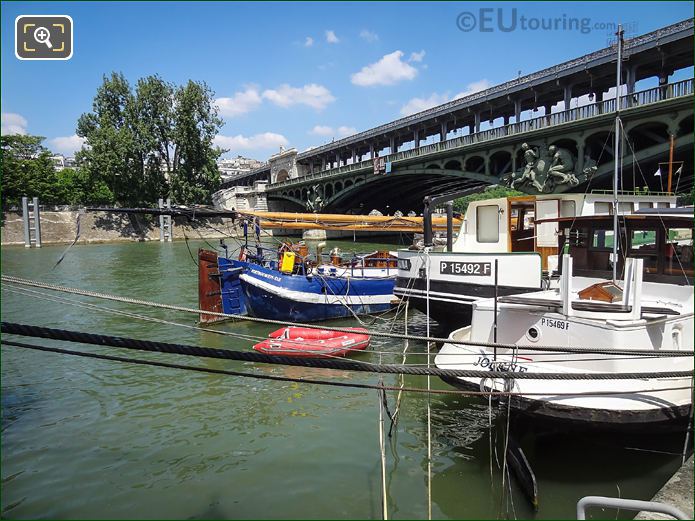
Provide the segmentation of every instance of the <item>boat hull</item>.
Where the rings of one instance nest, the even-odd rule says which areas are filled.
[[[480,391],[512,392],[509,405],[515,413],[543,420],[590,429],[681,429],[691,415],[692,383],[690,378],[597,380],[572,380],[504,379],[453,377],[442,377],[444,381],[460,389]],[[551,373],[632,372],[655,372],[668,370],[673,367],[673,359],[647,358],[636,360],[605,355],[583,355],[589,361],[576,364],[560,362],[557,354],[534,351],[532,346],[521,347],[521,353],[514,354],[508,349],[498,348],[497,352],[486,346],[466,345],[446,343],[435,358],[435,364],[441,369],[474,370],[491,370],[515,372]],[[451,333],[451,339],[470,341],[470,326]],[[681,370],[692,370],[692,359],[683,358],[684,366]],[[594,366],[592,370],[580,368],[582,364]],[[607,369],[601,369],[603,363]]]
[[[290,326],[270,333],[269,338],[253,346],[254,350],[265,354],[307,358],[329,358],[343,356],[355,351],[361,351],[369,347],[370,339],[366,329],[354,328],[355,333],[343,333],[330,330],[320,330]]]
[[[377,277],[371,278],[319,276],[310,276],[287,274],[257,265],[241,261],[219,258],[220,272],[224,273],[238,270],[228,283],[230,288],[237,280],[243,292],[244,304],[248,314],[252,316],[290,322],[313,322],[383,312],[390,309],[393,296],[394,278]],[[223,276],[222,294],[224,299],[227,287]]]

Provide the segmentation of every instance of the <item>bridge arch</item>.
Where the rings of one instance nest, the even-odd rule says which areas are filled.
[[[289,174],[287,170],[283,169],[282,169],[278,172],[275,183],[276,182],[280,182],[285,181],[289,178]]]
[[[455,170],[462,171],[463,169],[461,161],[457,159],[447,161],[444,165],[444,169],[449,170]]]
[[[479,173],[485,170],[485,158],[481,155],[473,155],[466,158],[465,163],[464,170],[470,172],[474,172]]]
[[[509,174],[512,170],[512,153],[507,150],[499,150],[492,154],[489,159],[490,169],[490,174],[498,177],[504,174]]]

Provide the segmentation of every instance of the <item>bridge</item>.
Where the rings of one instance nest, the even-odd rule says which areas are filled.
[[[248,192],[250,184],[267,181],[261,188],[275,209],[338,211],[400,210],[419,209],[423,193],[440,193],[456,189],[505,183],[530,193],[578,191],[610,185],[614,153],[610,136],[618,107],[627,139],[623,148],[623,189],[646,186],[663,189],[654,173],[668,158],[671,145],[677,159],[690,159],[693,146],[693,80],[668,81],[675,72],[693,66],[693,18],[626,41],[624,47],[624,74],[619,100],[606,94],[615,85],[616,47],[607,48],[302,153],[290,150],[274,155],[265,166],[228,182],[225,187]],[[692,184],[692,163],[686,160],[679,172],[679,189],[689,189]],[[657,77],[658,86],[636,91],[636,82]],[[529,154],[536,158],[535,180],[528,176]]]

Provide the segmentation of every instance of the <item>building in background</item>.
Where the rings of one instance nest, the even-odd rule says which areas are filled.
[[[224,159],[218,159],[217,164],[223,181],[229,180],[239,175],[245,174],[264,165],[264,162],[253,159],[242,157],[240,155],[234,158]]]

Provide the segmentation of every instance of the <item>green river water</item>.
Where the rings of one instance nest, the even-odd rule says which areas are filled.
[[[37,352],[2,346],[2,518],[261,518],[381,518],[381,468],[379,446],[379,404],[376,391],[232,377]],[[633,436],[572,433],[526,434],[520,439],[538,479],[541,506],[535,514],[513,481],[510,494],[501,495],[501,470],[505,417],[495,411],[490,431],[487,400],[453,395],[431,395],[432,469],[432,514],[434,518],[575,518],[576,500],[588,494],[650,499],[680,464],[683,435]],[[10,247],[2,248],[2,273],[154,301],[197,307],[197,271],[184,241],[165,244],[151,242],[74,246],[60,265],[52,268],[65,246],[30,249]],[[2,320],[46,326],[239,350],[249,350],[254,340],[135,319],[16,293],[2,285]],[[403,396],[397,427],[386,445],[388,514],[395,519],[427,519],[427,396],[410,393]],[[66,348],[264,374],[378,384],[377,375],[190,358],[72,344]],[[59,296],[194,326],[195,315],[62,295]],[[357,359],[374,362],[401,362],[402,342],[377,338]],[[216,329],[262,338],[277,327],[241,322],[212,326]],[[425,334],[425,316],[410,311],[409,331]],[[330,241],[328,245],[369,252],[375,245]],[[394,324],[387,315],[372,327],[403,331],[402,320]],[[629,518],[632,514],[596,511],[594,517]],[[409,377],[405,385],[426,387],[426,378]],[[425,356],[413,354],[407,361],[425,364]],[[395,409],[395,392],[388,392],[389,409]],[[408,350],[423,352],[424,345],[411,342]],[[397,386],[397,376],[386,376],[383,383]],[[433,377],[434,389],[451,389]],[[351,326],[355,321],[343,320],[332,324]],[[50,341],[26,340],[46,345],[59,345]],[[202,242],[191,242],[193,255]]]

